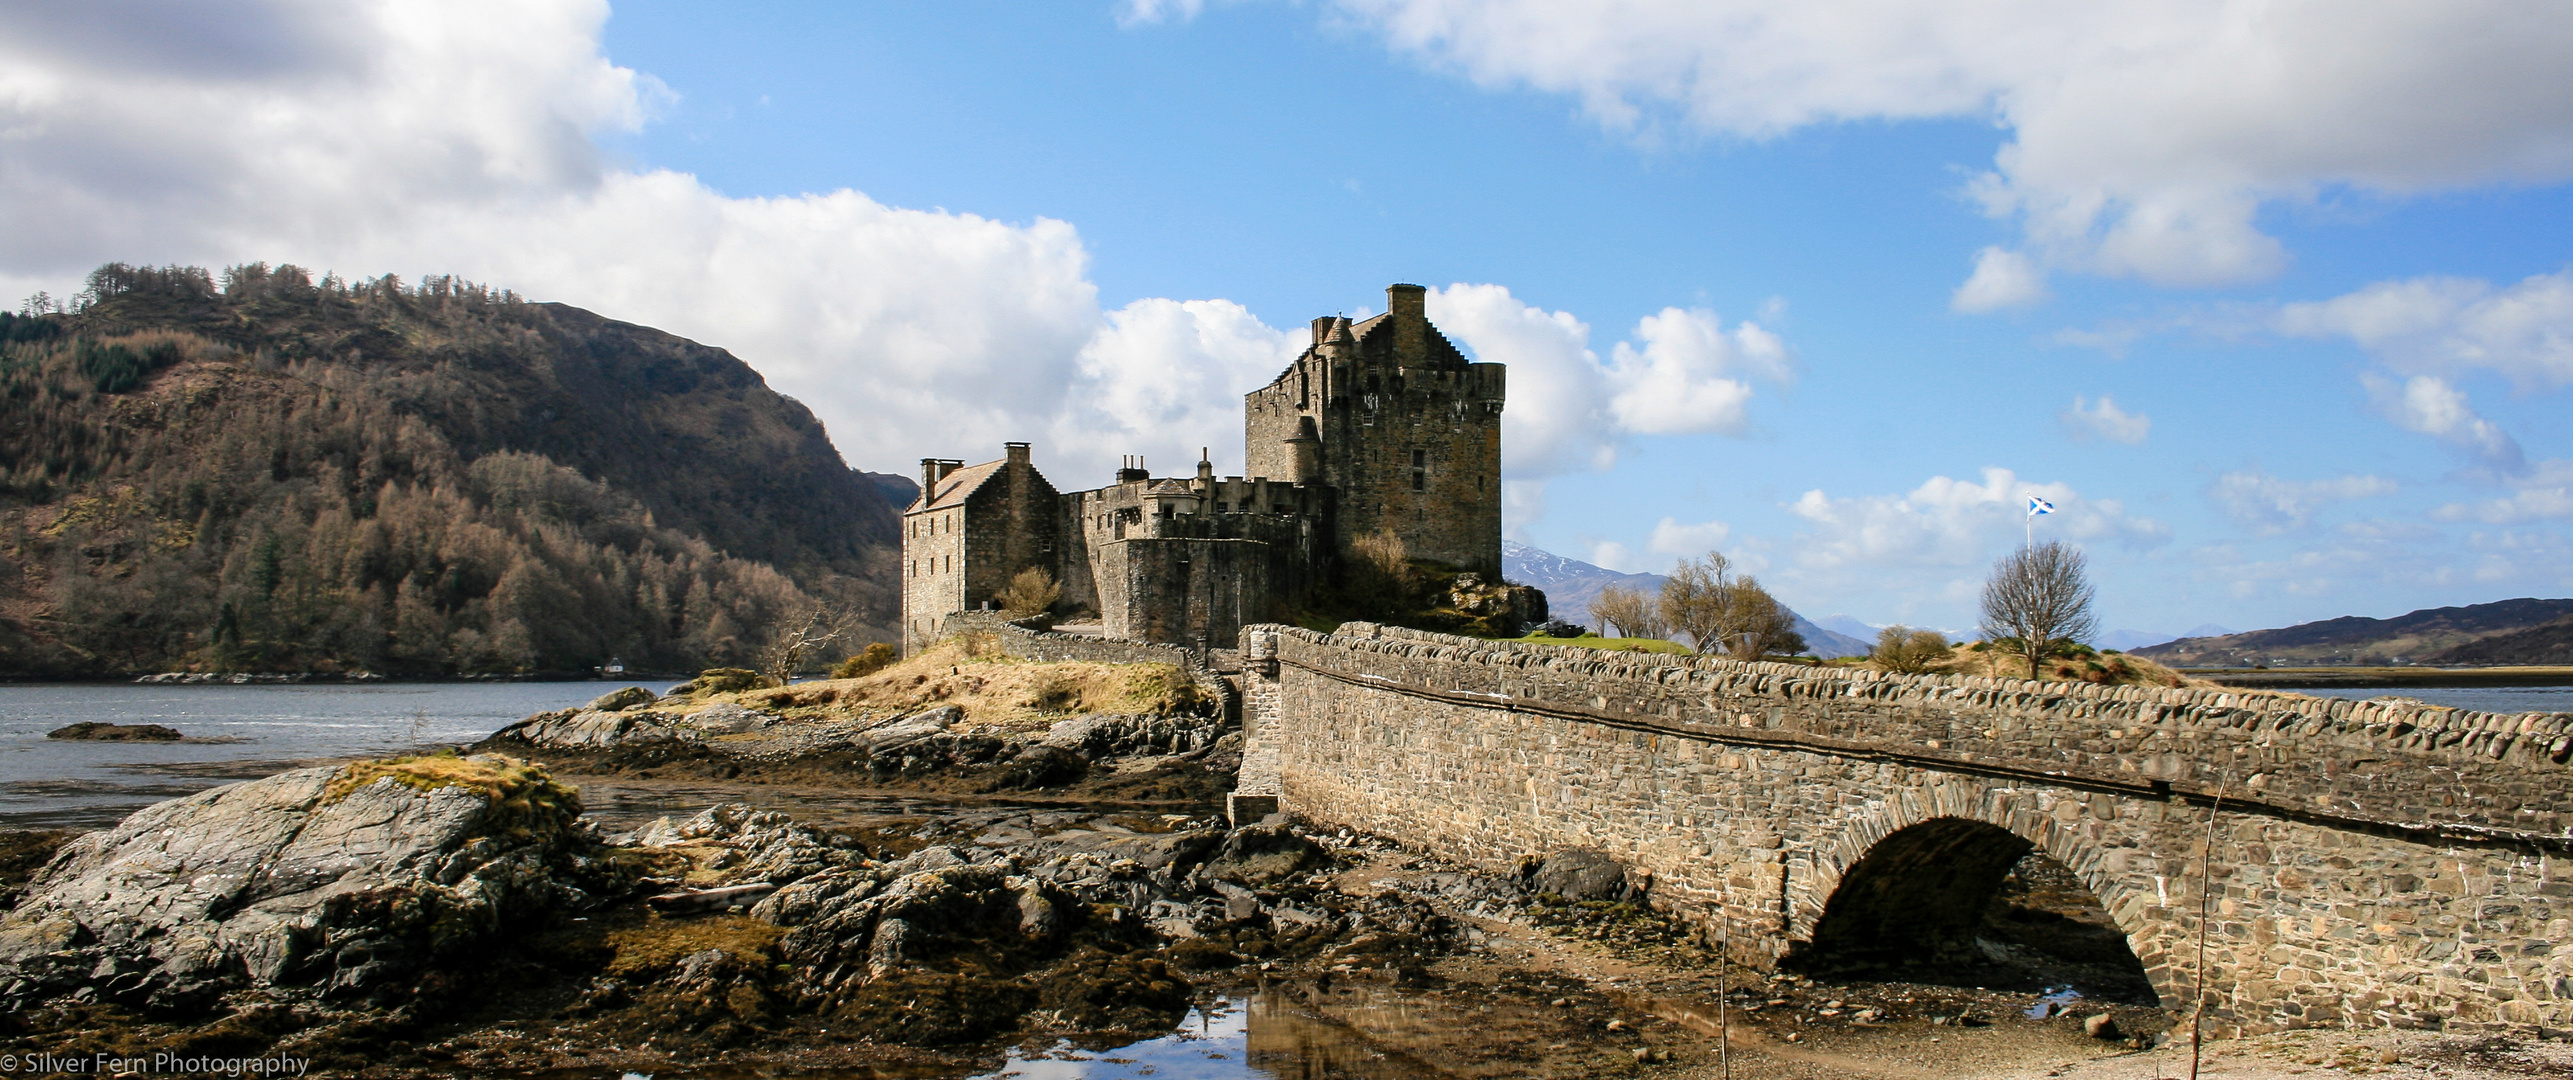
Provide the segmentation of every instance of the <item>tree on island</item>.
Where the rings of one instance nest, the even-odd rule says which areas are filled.
[[[2040,661],[2058,648],[2096,634],[2097,622],[2093,609],[2095,590],[2087,579],[2086,557],[2079,550],[2056,540],[2003,557],[1995,565],[1982,594],[1980,633],[1988,640],[2014,639],[2027,659],[2030,679],[2038,679]]]
[[[1729,559],[1720,552],[1711,552],[1702,560],[1682,560],[1662,586],[1660,617],[1671,628],[1688,634],[1699,653],[1727,652],[1739,659],[1754,660],[1766,655],[1800,653],[1808,644],[1793,628],[1793,616],[1750,575],[1734,575]]]
[[[1602,633],[1613,626],[1619,637],[1661,639],[1669,632],[1655,600],[1642,592],[1619,584],[1610,584],[1603,587],[1590,606],[1591,615],[1599,622]]]
[[[1868,658],[1883,670],[1895,673],[1916,674],[1928,671],[1931,666],[1949,655],[1951,646],[1942,633],[1933,629],[1917,629],[1898,624],[1883,628]]]

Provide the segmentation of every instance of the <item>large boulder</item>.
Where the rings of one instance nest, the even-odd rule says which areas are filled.
[[[177,741],[184,738],[183,733],[167,726],[154,724],[129,724],[89,721],[76,723],[47,732],[46,738],[62,740],[113,741]]]
[[[1282,820],[1274,818],[1259,824],[1236,829],[1224,836],[1202,869],[1207,878],[1252,885],[1270,885],[1328,861],[1322,849],[1293,830]]]
[[[1615,900],[1623,893],[1627,875],[1625,866],[1601,852],[1589,849],[1571,849],[1551,855],[1535,868],[1530,880],[1530,888],[1535,893],[1556,895],[1568,900]]]
[[[629,706],[616,709],[601,709],[595,701],[590,708],[539,713],[495,733],[495,738],[519,740],[535,746],[562,749],[602,749],[665,742],[696,742],[715,736],[758,731],[777,722],[778,716],[723,702],[688,714]],[[603,703],[617,695],[600,698]]]
[[[589,840],[574,827],[580,809],[573,793],[522,762],[487,756],[405,759],[298,770],[217,788],[140,810],[114,828],[74,839],[31,881],[23,900],[0,921],[0,1006],[16,1007],[64,993],[159,1009],[183,1008],[244,985],[309,987],[337,996],[400,994],[403,977],[533,916],[590,898],[579,885]]]
[[[628,686],[601,696],[588,704],[588,710],[603,712],[619,712],[654,704],[660,697],[647,688],[639,686]]]

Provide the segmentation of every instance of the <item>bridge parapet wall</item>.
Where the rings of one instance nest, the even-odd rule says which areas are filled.
[[[2096,781],[2209,795],[2225,786],[2233,799],[2331,819],[2358,818],[2420,826],[2445,835],[2479,831],[2573,834],[2573,713],[2500,714],[2393,703],[2192,689],[2094,685],[1950,675],[1900,675],[1867,670],[1488,641],[1359,623],[1332,635],[1281,626],[1279,648],[1317,663],[1436,689],[1584,705],[1601,714],[1752,731],[1810,735],[1936,763],[2060,774],[2067,782]]]
[[[2573,850],[2565,714],[2501,716],[2355,702],[1881,673],[1489,642],[1352,623],[1329,635],[1280,626],[1246,631],[1246,792],[1267,776],[1285,809],[1507,872],[1526,857],[1577,846],[1597,847],[1652,875],[1657,905],[1727,919],[1746,960],[1773,961],[1808,943],[1859,865],[1909,827],[1950,819],[2008,832],[2069,866],[2109,908],[2167,1005],[2191,999],[2209,801],[2226,790],[2212,837],[2208,986],[2218,1024],[2252,1031],[2309,1024],[2573,1027],[2573,951],[2557,957],[2551,942],[2573,939],[2573,884],[2559,868]]]

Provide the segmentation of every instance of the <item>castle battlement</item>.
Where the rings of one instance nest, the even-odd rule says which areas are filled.
[[[1217,477],[1203,454],[1193,477],[1155,477],[1129,457],[1103,487],[1061,494],[1032,467],[1026,443],[1010,443],[1002,460],[969,466],[955,459],[923,459],[923,496],[904,515],[904,642],[906,654],[927,642],[947,614],[993,606],[1011,578],[1028,567],[1047,568],[1063,586],[1062,609],[1096,614],[1113,638],[1231,648],[1242,625],[1272,619],[1280,602],[1334,580],[1355,539],[1382,529],[1394,532],[1412,556],[1497,578],[1500,570],[1500,417],[1507,390],[1504,365],[1472,362],[1427,320],[1422,286],[1389,286],[1385,314],[1354,322],[1339,315],[1312,320],[1312,343],[1273,382],[1244,395],[1247,476]]]

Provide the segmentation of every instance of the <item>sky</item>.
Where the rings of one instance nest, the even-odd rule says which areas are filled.
[[[0,0],[0,295],[70,300],[96,265],[290,263],[351,278],[453,274],[724,346],[820,415],[851,465],[910,475],[925,456],[986,460],[1024,439],[1058,487],[1105,484],[1121,454],[1182,474],[1206,445],[1222,474],[1242,470],[1240,395],[1275,377],[1316,315],[1374,313],[1389,282],[1428,285],[1432,320],[1477,359],[1511,364],[1503,450],[1510,538],[1625,571],[1721,549],[1799,611],[1968,630],[1988,567],[2030,537],[2072,541],[2090,556],[2104,628],[2168,635],[2209,623],[2244,629],[2573,591],[2573,9],[2518,1],[2196,0],[2070,5],[2025,0],[1176,0],[718,5],[580,0],[252,0],[236,5]]]

